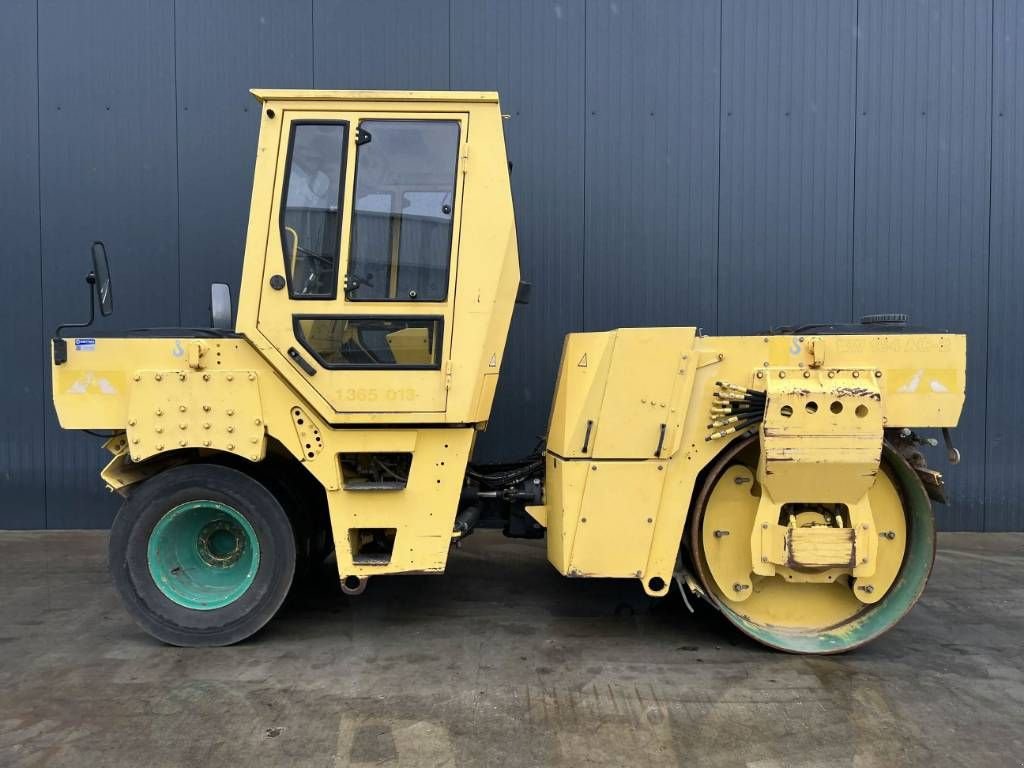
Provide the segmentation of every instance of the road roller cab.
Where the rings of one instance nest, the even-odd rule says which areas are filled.
[[[109,431],[104,482],[126,499],[111,533],[111,571],[127,607],[146,630],[169,643],[218,646],[251,636],[275,613],[297,574],[333,556],[344,591],[357,595],[375,575],[443,572],[450,550],[486,516],[501,521],[508,536],[546,537],[547,559],[566,576],[633,578],[654,598],[678,588],[707,599],[739,628],[774,648],[834,653],[880,635],[911,607],[924,587],[935,551],[930,499],[943,497],[941,474],[925,466],[918,429],[949,429],[957,424],[965,393],[965,338],[911,327],[900,316],[876,316],[854,325],[795,327],[752,336],[710,337],[691,327],[572,333],[566,338],[544,445],[520,461],[489,465],[471,462],[475,436],[489,421],[515,301],[523,296],[500,108],[494,93],[258,91],[261,127],[235,326],[225,322],[224,288],[216,289],[210,328],[145,330],[65,339],[70,326],[59,328],[52,342],[54,403],[63,428]],[[90,282],[104,314],[113,308],[105,250],[96,245]]]

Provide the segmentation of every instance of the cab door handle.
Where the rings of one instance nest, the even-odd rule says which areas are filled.
[[[316,369],[300,354],[296,348],[291,347],[286,351],[289,356],[307,375],[312,376],[316,374]]]

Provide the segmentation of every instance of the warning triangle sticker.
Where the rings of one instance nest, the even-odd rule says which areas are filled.
[[[588,367],[587,355],[585,352],[578,363],[578,367],[584,368]]]
[[[488,365],[488,366],[492,368],[496,367],[496,353],[492,353],[492,357],[491,355]]]

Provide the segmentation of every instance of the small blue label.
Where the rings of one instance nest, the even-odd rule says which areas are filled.
[[[93,338],[79,338],[75,340],[75,350],[78,352],[90,352],[95,350],[96,344],[96,340]]]

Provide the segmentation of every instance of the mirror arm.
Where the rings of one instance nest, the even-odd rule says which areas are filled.
[[[90,303],[90,313],[87,321],[80,323],[64,323],[59,325],[56,329],[53,336],[54,340],[60,339],[62,331],[69,328],[85,328],[91,326],[95,319],[95,295],[94,286],[96,282],[96,276],[94,272],[90,271],[85,278],[88,288]]]

